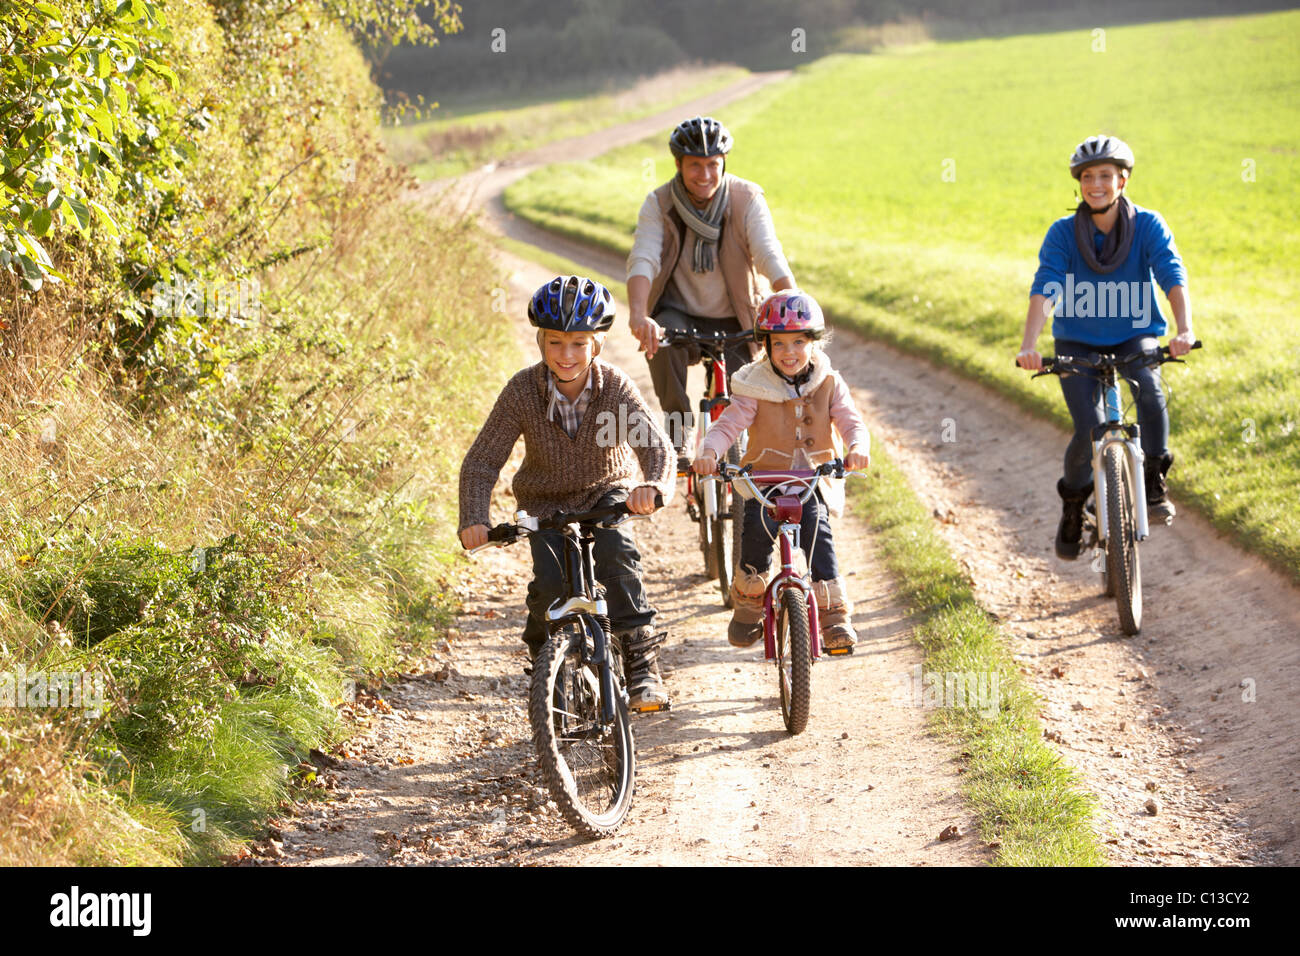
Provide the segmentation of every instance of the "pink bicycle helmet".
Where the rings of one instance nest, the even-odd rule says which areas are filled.
[[[820,306],[809,294],[796,289],[774,293],[764,301],[758,311],[753,332],[756,341],[763,345],[770,333],[803,332],[813,339],[820,339],[825,331],[825,320]]]

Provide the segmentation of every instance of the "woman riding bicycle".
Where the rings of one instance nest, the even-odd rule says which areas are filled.
[[[584,512],[626,501],[629,510],[639,515],[653,512],[656,491],[668,502],[675,486],[671,446],[634,384],[621,370],[597,358],[616,313],[613,298],[603,285],[580,276],[559,276],[536,291],[527,310],[544,361],[518,372],[506,385],[462,464],[460,475],[460,539],[467,550],[487,544],[490,494],[521,433],[525,441],[525,458],[511,485],[519,506],[537,518],[559,512]],[[668,704],[658,669],[657,648],[665,636],[653,630],[655,614],[643,591],[639,551],[625,530],[615,527],[595,530],[594,567],[597,580],[605,587],[612,633],[623,642],[631,709]],[[563,551],[556,533],[530,535],[534,575],[527,594],[528,617],[523,637],[534,660],[548,636],[546,611],[564,592]],[[608,441],[603,422],[627,422],[628,432]]]
[[[1123,356],[1153,349],[1168,324],[1155,299],[1153,283],[1157,281],[1168,297],[1179,333],[1168,342],[1172,356],[1187,354],[1194,341],[1184,265],[1167,224],[1157,212],[1134,205],[1124,193],[1135,163],[1131,147],[1114,136],[1090,136],[1075,149],[1069,164],[1082,198],[1075,212],[1053,222],[1042,244],[1017,364],[1034,372],[1043,368],[1036,342],[1052,311],[1055,353],[1084,357],[1101,352]],[[1064,506],[1055,541],[1056,554],[1064,560],[1075,560],[1081,549],[1083,506],[1092,491],[1092,431],[1105,417],[1095,378],[1085,373],[1061,377],[1061,386],[1075,429],[1064,456],[1064,474],[1056,486]],[[1137,407],[1149,516],[1170,521],[1176,512],[1167,498],[1166,475],[1174,459],[1168,448],[1169,420],[1158,369],[1134,364],[1126,376]]]

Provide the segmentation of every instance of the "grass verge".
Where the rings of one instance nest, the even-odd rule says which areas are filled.
[[[873,450],[870,482],[849,482],[849,501],[855,514],[871,527],[886,565],[893,573],[899,595],[912,608],[914,637],[925,651],[927,676],[971,673],[988,675],[988,686],[997,688],[998,710],[993,717],[971,708],[938,707],[931,726],[961,749],[965,768],[963,790],[976,813],[984,840],[997,842],[996,864],[1023,866],[1094,866],[1105,862],[1092,826],[1095,799],[1082,788],[1079,777],[1042,739],[1042,728],[1037,718],[1038,699],[1022,678],[995,624],[978,605],[969,582],[934,529],[933,522],[899,470],[877,445]]]

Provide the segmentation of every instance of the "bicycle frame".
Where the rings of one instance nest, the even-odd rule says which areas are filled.
[[[601,687],[601,718],[606,721],[614,720],[614,702],[617,691],[608,655],[607,630],[600,622],[609,620],[607,604],[594,579],[594,534],[589,526],[569,524],[563,537],[565,553],[564,557],[565,579],[570,598],[554,601],[545,616],[555,629],[573,620],[592,641],[593,649],[588,661],[597,667]]]
[[[553,602],[545,614],[553,632],[568,623],[574,623],[591,639],[592,651],[585,661],[595,666],[600,679],[602,721],[614,721],[616,695],[621,694],[626,700],[626,692],[618,689],[610,662],[608,607],[594,573],[594,530],[588,522],[621,515],[645,518],[622,511],[616,506],[583,515],[563,516],[574,519],[557,524],[554,516],[546,522],[546,530],[561,530],[564,552],[561,562],[568,596]],[[514,525],[501,525],[493,529],[490,543],[471,550],[511,543],[521,534],[532,535],[542,530],[543,521],[521,510],[516,512]],[[663,500],[656,494],[655,507],[662,507]]]
[[[780,592],[792,587],[804,591],[808,616],[812,658],[817,661],[821,656],[821,645],[818,609],[811,587],[806,576],[798,574],[794,568],[794,554],[797,549],[803,505],[799,498],[792,495],[782,495],[777,498],[775,507],[767,510],[773,519],[781,522],[778,533],[782,568],[768,585],[764,599],[764,645],[765,659],[770,661],[776,659],[776,609],[780,602]]]
[[[730,396],[727,386],[727,369],[724,351],[715,356],[705,354],[706,372],[706,391],[699,404],[700,416],[696,433],[695,456],[698,457],[712,422],[716,421],[730,404]],[[699,480],[706,517],[713,518],[718,512],[718,480],[712,477],[698,478],[692,473],[688,473],[687,495],[694,493],[693,482]]]
[[[782,568],[768,584],[764,596],[764,653],[767,660],[776,660],[776,621],[781,592],[793,586],[804,593],[808,618],[811,656],[814,661],[820,659],[822,654],[819,613],[809,576],[795,571],[794,556],[798,548],[803,505],[814,496],[817,483],[822,474],[838,475],[836,469],[843,470],[838,460],[811,472],[772,472],[751,476],[742,469],[733,470],[728,466],[720,466],[720,474],[724,480],[744,482],[772,519],[779,523],[778,534]],[[782,494],[771,500],[758,489],[754,477],[771,480],[764,483],[778,485],[788,482],[805,482],[805,491],[802,495]],[[833,469],[823,472],[823,468]]]

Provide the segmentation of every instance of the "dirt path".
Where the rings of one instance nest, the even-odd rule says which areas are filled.
[[[1223,540],[1202,520],[1184,510],[1171,528],[1158,527],[1140,549],[1145,607],[1142,634],[1123,638],[1113,600],[1100,596],[1100,564],[1058,561],[1052,543],[1060,505],[1054,488],[1067,435],[967,381],[883,346],[840,334],[833,351],[876,431],[940,521],[940,529],[975,581],[980,603],[999,617],[1044,704],[1042,715],[1049,738],[1099,797],[1111,857],[1116,863],[1296,863],[1300,750],[1291,695],[1300,682],[1300,594],[1276,573]],[[1149,798],[1158,804],[1155,817],[1144,809]]]
[[[758,653],[731,650],[715,585],[703,578],[694,533],[679,500],[639,530],[649,591],[672,635],[663,656],[675,703],[671,715],[637,718],[638,792],[628,824],[614,839],[588,843],[574,838],[539,785],[528,737],[520,597],[528,579],[527,551],[518,547],[482,553],[447,660],[435,658],[375,699],[362,696],[355,708],[364,730],[338,759],[321,758],[337,801],[286,821],[257,852],[282,864],[862,863],[951,865],[987,862],[992,853],[972,836],[940,844],[936,835],[949,824],[971,827],[950,753],[923,734],[923,711],[897,704],[896,687],[921,659],[858,522],[837,525],[837,546],[858,605],[859,654],[815,667],[813,716],[806,734],[790,739],[781,727],[773,675]],[[1187,514],[1143,545],[1146,620],[1142,636],[1124,640],[1088,562],[1060,563],[1050,547],[1058,506],[1053,489],[1065,436],[967,381],[841,331],[830,353],[853,387],[878,443],[883,442],[942,521],[940,528],[973,577],[982,603],[1000,617],[1043,703],[1046,733],[1099,799],[1101,827],[1113,862],[1128,865],[1295,863],[1300,756],[1287,692],[1300,683],[1300,594]],[[482,170],[477,196],[496,228],[617,277],[620,258],[560,240],[510,218],[500,207],[500,190],[526,168]],[[549,276],[530,263],[502,256],[511,271],[511,314],[523,315],[523,297]],[[651,398],[644,362],[616,329],[605,355],[632,374]],[[655,116],[618,137],[600,133],[605,146],[638,139],[671,121]],[[521,328],[521,364],[536,355],[530,336]],[[552,144],[564,156],[585,154],[571,144]]]
[[[604,864],[817,863],[951,865],[987,862],[992,853],[972,835],[940,843],[938,833],[953,824],[969,832],[974,823],[958,794],[958,768],[949,750],[924,734],[924,711],[896,704],[897,688],[922,660],[859,522],[845,520],[837,528],[837,550],[858,603],[853,617],[862,641],[857,655],[816,665],[810,729],[792,739],[781,724],[774,671],[758,651],[738,651],[725,643],[726,612],[715,583],[702,575],[695,530],[680,499],[637,530],[649,593],[671,635],[662,660],[675,702],[669,715],[636,717],[637,793],[629,821],[615,838],[594,843],[577,839],[548,801],[536,772],[525,709],[522,595],[530,576],[526,548],[483,551],[472,569],[480,588],[467,594],[449,662],[431,661],[428,670],[390,688],[368,717],[370,728],[347,747],[355,757],[330,770],[340,802],[284,830],[283,863],[443,863]],[[522,314],[525,297],[550,276],[531,263],[503,256],[511,270],[511,314]],[[604,354],[632,374],[646,395],[652,395],[646,366],[629,337],[614,336]],[[536,353],[530,330],[520,322],[521,365]],[[503,496],[500,516],[511,512]]]

